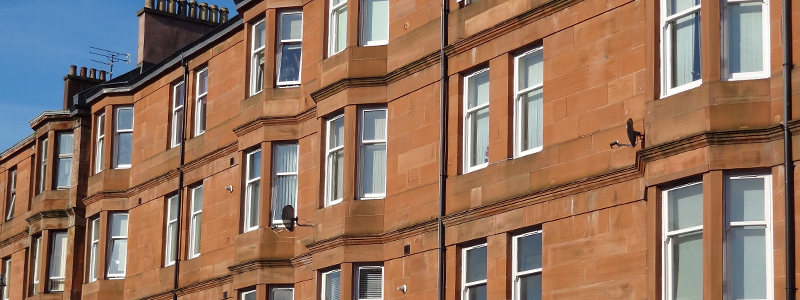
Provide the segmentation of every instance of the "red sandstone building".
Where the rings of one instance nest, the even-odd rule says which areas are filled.
[[[138,67],[108,81],[103,74],[72,68],[65,80],[63,111],[45,111],[29,123],[36,133],[0,154],[0,270],[7,283],[1,299],[261,299],[284,300],[392,299],[447,300],[511,299],[785,299],[787,274],[797,273],[795,265],[786,266],[783,113],[784,85],[781,1],[735,0],[446,0],[447,11],[435,0],[236,0],[238,15],[228,19],[227,10],[193,2],[148,0],[139,14]],[[625,139],[627,119],[645,136],[635,147],[609,147],[609,143]],[[294,207],[301,226],[288,231],[280,215],[287,204]],[[791,27],[800,24],[797,5]],[[789,120],[788,128],[796,131],[800,122]]]

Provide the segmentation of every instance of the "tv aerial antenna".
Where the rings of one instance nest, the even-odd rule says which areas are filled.
[[[91,46],[89,47],[103,53],[99,53],[91,51],[88,53],[95,55],[105,58],[106,61],[102,61],[91,59],[93,61],[102,64],[108,65],[110,69],[109,70],[109,80],[113,78],[113,71],[114,63],[119,62],[125,62],[126,64],[131,63],[130,54],[122,53]]]

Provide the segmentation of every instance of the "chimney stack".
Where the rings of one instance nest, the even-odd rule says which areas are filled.
[[[63,77],[65,83],[64,90],[63,109],[69,109],[73,104],[73,96],[81,92],[105,81],[106,72],[102,70],[99,73],[99,79],[96,75],[97,70],[93,68],[89,69],[88,76],[87,75],[87,67],[80,67],[80,71],[78,74],[78,67],[72,64],[69,68],[69,73]]]

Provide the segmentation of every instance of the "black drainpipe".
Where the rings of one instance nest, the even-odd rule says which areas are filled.
[[[438,204],[439,208],[437,224],[438,242],[438,261],[437,294],[437,300],[444,300],[446,295],[444,287],[446,270],[445,265],[445,229],[443,223],[443,218],[446,213],[445,208],[447,160],[446,146],[447,142],[447,104],[448,78],[447,57],[445,52],[445,48],[448,44],[448,0],[442,0],[441,21],[441,38],[440,61],[441,70],[440,89],[440,137],[439,160],[440,164],[439,169],[439,191]]]
[[[180,238],[181,232],[181,214],[180,214],[182,207],[181,205],[182,199],[184,173],[182,169],[185,158],[184,148],[186,131],[185,124],[185,117],[183,117],[184,121],[181,125],[182,129],[182,134],[180,138],[180,149],[178,173],[178,189],[177,198],[179,211],[177,221],[176,254],[174,269],[174,281],[172,293],[172,300],[178,300],[178,295],[177,294],[179,286],[179,268],[181,253],[180,254],[182,238]],[[184,70],[183,74],[184,106],[188,95],[188,74],[189,72],[187,63],[182,53],[181,64]],[[186,116],[186,111],[185,107],[182,113]]]
[[[786,263],[785,272],[786,300],[793,300],[796,298],[795,275],[795,246],[794,193],[794,165],[792,155],[792,135],[788,125],[792,118],[791,95],[791,71],[793,67],[792,56],[792,37],[791,28],[792,24],[791,13],[791,2],[795,0],[782,0],[782,26],[783,60],[783,92],[784,112],[783,121],[784,145],[785,181],[784,185],[785,189],[784,205],[785,215],[785,248],[786,246],[785,259]]]

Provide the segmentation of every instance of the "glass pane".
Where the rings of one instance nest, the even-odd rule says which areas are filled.
[[[96,280],[97,276],[96,270],[97,268],[97,262],[98,244],[96,243],[92,243],[91,246],[90,254],[89,273],[89,281],[92,282]]]
[[[275,150],[274,169],[276,173],[297,172],[298,146],[297,144],[281,144],[275,146]]]
[[[466,266],[467,270],[466,273],[466,283],[487,279],[487,250],[486,246],[481,246],[483,247],[474,248],[466,251]]]
[[[363,191],[366,194],[381,194],[385,193],[386,177],[386,146],[385,142],[380,144],[371,144],[363,146],[363,171],[362,169]]]
[[[178,216],[178,198],[177,196],[173,196],[168,199],[169,203],[169,212],[168,221],[172,221],[177,220]]]
[[[191,226],[193,230],[192,234],[193,241],[191,241],[191,252],[194,256],[200,254],[200,242],[202,235],[201,236],[202,213],[199,213],[192,217],[192,222]]]
[[[702,184],[695,184],[693,185],[673,190],[668,192],[668,230],[675,230],[702,225],[703,204],[702,189]]]
[[[483,285],[474,286],[467,288],[467,300],[487,300],[487,295],[486,286],[485,284]]]
[[[344,119],[345,118],[341,117],[337,119],[330,122],[329,133],[329,148],[327,149],[332,149],[343,145],[344,133]]]
[[[727,188],[727,196],[729,203],[729,221],[733,222],[742,221],[765,221],[765,203],[764,178],[747,178],[745,179],[732,179],[728,181]]]
[[[672,87],[680,86],[700,79],[701,74],[700,55],[700,13],[695,13],[680,18],[674,21],[670,26],[673,38],[672,45]]]
[[[261,155],[261,151],[257,151],[248,156],[248,180],[251,180],[256,178],[260,178]]]
[[[750,2],[748,3],[732,3],[728,4],[729,16],[728,24],[729,42],[729,65],[731,73],[748,72],[755,72],[763,70],[763,42],[762,2]]]
[[[258,213],[259,209],[260,187],[260,180],[252,182],[248,186],[248,194],[250,195],[249,202],[249,206],[250,210],[247,212],[249,215],[249,222],[248,227],[254,227],[258,226],[258,220],[259,222]]]
[[[71,186],[71,172],[72,158],[59,158],[57,164],[57,187],[67,187]]]
[[[700,5],[700,0],[667,0],[667,16],[670,16],[674,14],[695,6]]]
[[[110,253],[108,267],[108,274],[113,275],[124,275],[125,271],[126,264],[127,246],[127,239],[121,239],[119,240],[113,240]]]
[[[264,46],[265,44],[265,22],[260,22],[259,24],[255,25],[254,29],[253,42],[253,49],[257,49]]]
[[[179,83],[181,84],[177,84],[174,88],[174,97],[173,109],[178,107],[183,106],[185,97],[184,83]]]
[[[358,278],[358,295],[357,299],[382,299],[383,291],[382,292],[383,284],[383,270],[379,267],[364,267],[357,270],[359,271]]]
[[[205,131],[206,127],[206,111],[207,103],[206,98],[204,95],[198,102],[196,121],[196,125],[198,130],[198,134],[201,132]]]
[[[274,185],[273,205],[272,209],[273,215],[273,220],[282,220],[281,214],[283,208],[287,205],[292,205],[296,210],[297,186],[297,175],[290,175],[288,176],[279,176],[275,178]]]
[[[730,228],[729,239],[729,265],[731,269],[731,287],[733,296],[732,299],[767,299],[767,276],[765,227],[761,226],[746,226],[744,227],[734,227]]]
[[[467,81],[468,89],[467,91],[468,95],[468,108],[472,108],[480,105],[489,102],[489,72],[488,70],[479,74],[469,77]]]
[[[702,299],[703,286],[702,281],[702,275],[703,271],[702,262],[702,232],[698,231],[679,235],[672,237],[672,291],[674,300],[697,300]]]
[[[183,109],[177,111],[173,116],[173,144],[176,145],[180,144],[183,137],[184,136],[183,131],[184,118]]]
[[[99,218],[96,218],[92,220],[92,225],[91,223],[92,229],[92,241],[99,241]]]
[[[252,78],[252,85],[253,92],[257,92],[263,90],[264,78],[264,52],[262,51],[254,55],[253,61]]]
[[[203,202],[203,185],[193,189],[192,210],[192,212],[197,212],[202,210]]]
[[[334,52],[338,52],[343,50],[346,46],[347,17],[347,7],[345,6],[335,12],[336,16],[336,24],[335,43]]]
[[[325,291],[325,300],[340,300],[340,271],[336,271],[331,273],[325,274],[326,278],[325,277],[326,282]]]
[[[386,110],[369,110],[365,112],[364,110],[362,123],[363,127],[363,140],[386,140]]]
[[[104,126],[105,115],[103,114],[102,114],[97,117],[97,137],[105,135],[103,131],[105,127]]]
[[[542,292],[541,279],[541,273],[540,273],[523,276],[519,278],[519,300],[540,300]]]
[[[302,38],[302,13],[289,13],[287,14],[282,14],[281,38],[282,40],[286,40],[290,39],[294,40],[298,40]]]
[[[132,138],[133,134],[129,132],[126,133],[121,133],[118,135],[117,158],[116,156],[117,161],[117,165],[131,165],[132,147]]]
[[[542,234],[534,234],[526,236],[517,239],[517,272],[525,271],[542,268]]]
[[[518,91],[543,83],[543,50],[538,50],[519,58],[518,75]]]
[[[519,112],[521,125],[520,123],[521,132],[520,137],[521,151],[524,151],[538,147],[543,146],[543,102],[542,89],[538,89],[521,95]]]
[[[73,134],[71,133],[61,133],[60,135],[59,133],[58,143],[59,141],[58,148],[58,153],[56,153],[60,155],[64,154],[68,155],[72,155],[73,149]]]
[[[294,300],[293,295],[293,289],[289,288],[282,288],[278,289],[273,289],[272,291],[272,295],[270,299],[271,300]]]
[[[200,94],[207,93],[208,71],[207,69],[199,73],[198,77],[198,93]]]
[[[52,246],[51,250],[49,274],[48,273],[49,278],[58,277],[65,277],[66,262],[67,232],[57,232],[52,235]]]
[[[299,81],[300,71],[301,55],[302,49],[301,44],[283,44],[279,55],[280,65],[279,75],[280,74],[279,82],[292,82]]]
[[[470,166],[474,166],[487,163],[489,154],[488,150],[489,144],[489,108],[487,107],[471,113],[469,117],[471,129],[470,134]]]
[[[331,170],[330,193],[331,199],[329,200],[334,200],[342,198],[343,180],[343,152],[344,151],[340,150],[330,156],[331,163]]]
[[[128,224],[128,214],[111,214],[111,236],[115,237],[122,236],[127,236]]]
[[[246,292],[242,293],[242,300],[256,300],[256,292],[254,291],[248,291],[250,292]]]
[[[389,0],[365,0],[366,11],[365,14],[366,19],[364,23],[366,27],[364,30],[365,37],[368,42],[383,41],[388,41],[389,7]]]
[[[176,258],[177,248],[177,223],[167,224],[166,251],[167,255],[166,262],[174,262]]]
[[[125,108],[117,110],[117,129],[122,130],[133,129],[133,108]]]

